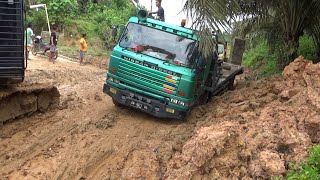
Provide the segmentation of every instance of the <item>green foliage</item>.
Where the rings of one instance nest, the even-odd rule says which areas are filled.
[[[84,33],[85,33],[89,36],[87,37],[96,37],[97,35],[96,31],[97,25],[98,24],[90,20],[82,19],[68,19],[65,23],[65,35],[68,36],[79,36]]]
[[[48,31],[48,28],[46,19],[46,15],[44,10],[40,10],[38,11],[30,11],[27,16],[27,20],[26,23],[32,23],[33,27],[33,30],[35,34],[40,34],[42,30],[43,31]]]
[[[89,16],[88,18],[93,22],[97,22],[96,26],[94,27],[95,35],[99,37],[104,43],[106,47],[112,47],[113,45],[111,34],[111,30],[114,25],[117,25],[126,24],[127,20],[132,16],[136,14],[136,10],[130,3],[130,1],[126,0],[117,0],[102,6],[92,3],[89,4],[88,11]]]
[[[78,5],[76,0],[53,0],[55,1],[51,1],[48,5],[48,10],[49,18],[56,24],[63,24],[67,18],[70,18],[75,17],[78,8],[77,4]]]
[[[270,53],[268,46],[265,40],[260,40],[258,44],[254,47],[247,50],[245,52],[243,56],[243,65],[250,68],[255,70],[259,70],[260,72],[259,76],[265,76],[274,74],[279,73],[279,69],[277,67],[277,54],[274,54]]]
[[[316,59],[316,48],[314,44],[314,42],[311,36],[307,35],[305,35],[301,37],[299,41],[298,55],[301,55],[307,59],[312,60]]]
[[[51,22],[51,24],[54,24],[58,25],[63,26],[66,19],[74,17],[77,15],[78,8],[78,4],[77,0],[37,0],[36,3],[41,4],[46,4],[47,6],[48,13],[49,19]]]
[[[298,164],[290,164],[290,170],[288,171],[286,179],[291,180],[313,180],[320,179],[320,145],[316,145],[318,146],[314,146],[309,149],[309,155],[310,155],[307,160]],[[276,178],[279,179],[283,179],[281,178]]]
[[[274,27],[269,35],[279,35],[282,42],[284,51],[281,54],[281,60],[278,64],[280,68],[284,68],[289,63],[297,56],[297,50],[299,46],[298,42],[300,38],[306,30],[310,29],[310,31],[316,41],[318,49],[318,56],[320,56],[320,27],[319,23],[320,15],[320,0],[267,0],[254,0],[256,1],[248,0],[235,1],[225,0],[186,0],[185,8],[192,17],[194,26],[195,27],[200,30],[200,37],[203,39],[205,32],[206,29],[228,28],[229,23],[238,20],[247,21],[249,26],[243,26],[244,35],[240,37],[245,38],[246,33],[250,32],[252,28],[258,29],[267,23],[269,26]],[[200,45],[201,51],[206,55],[212,48],[212,40],[209,38],[203,40]],[[278,40],[278,37],[270,37],[270,39]],[[319,25],[315,28],[315,24]]]
[[[51,25],[59,25],[59,32],[63,32],[68,37],[79,37],[83,33],[87,33],[88,37],[98,37],[103,41],[106,46],[111,44],[111,30],[114,25],[126,24],[129,17],[136,14],[136,10],[130,0],[101,0],[97,1],[83,0],[36,0],[35,3],[43,3],[47,4],[48,12]],[[46,17],[44,9],[40,9],[37,11],[33,9],[28,9],[27,16],[27,21],[32,23],[36,33],[40,34],[42,30],[48,30],[47,26]]]
[[[280,63],[286,62],[286,54],[282,52],[284,52],[284,45],[281,41],[275,40],[265,40],[261,37],[259,38],[253,34],[246,36],[250,38],[247,41],[247,49],[244,54],[243,59],[243,64],[248,67],[254,69],[258,69],[260,72],[259,76],[263,76],[280,73],[279,64]],[[308,59],[312,60],[316,59],[316,48],[313,41],[312,37],[306,34],[300,38],[299,43],[300,45],[298,49],[298,55],[301,55]]]

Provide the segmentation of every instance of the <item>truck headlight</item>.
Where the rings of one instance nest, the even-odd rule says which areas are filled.
[[[181,101],[176,99],[171,99],[170,101],[175,104],[183,106],[188,106],[190,105],[186,102]]]
[[[113,82],[113,78],[109,76],[108,75],[107,80],[109,80]]]
[[[112,77],[108,76],[107,79],[108,80],[109,80],[115,83],[119,84],[120,82],[120,81]]]

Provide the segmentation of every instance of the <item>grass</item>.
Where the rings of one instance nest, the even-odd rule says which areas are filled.
[[[243,56],[243,64],[244,66],[254,70],[258,71],[257,78],[259,78],[276,74],[279,74],[280,72],[277,66],[277,55],[269,53],[269,49],[267,44],[265,41],[261,41],[258,45],[253,48],[246,50]]]
[[[306,161],[296,164],[290,164],[290,170],[288,171],[286,179],[289,180],[311,180],[320,179],[320,145],[316,145],[318,146],[314,146],[309,149],[309,156]],[[273,179],[277,180],[281,180],[284,178],[278,177],[277,178],[273,178]]]
[[[90,36],[87,40],[88,47],[88,51],[85,57],[84,63],[86,64],[90,64],[97,67],[104,69],[107,69],[111,50],[103,46],[103,41],[98,38],[90,38]],[[59,37],[59,41],[58,43],[59,49],[59,53],[70,58],[73,58],[70,60],[77,62],[79,61],[79,42],[80,38],[68,37]]]
[[[299,43],[298,54],[301,55],[307,59],[312,60],[316,59],[316,53],[315,55],[316,49],[316,48],[312,39],[313,38],[307,35],[303,35],[299,40]]]
[[[299,163],[297,168],[295,169],[293,164],[292,166],[292,171],[291,169],[288,173],[287,179],[293,180],[295,179],[300,180],[300,179],[304,180],[311,179],[320,179],[320,147],[319,145],[317,146],[313,146],[313,147],[309,149],[309,156],[307,160],[305,162]]]
[[[80,38],[68,37],[59,37],[59,45],[58,43],[59,49],[59,53],[61,53],[63,55],[73,58],[78,58],[79,56],[79,42]],[[88,50],[88,51],[86,55],[90,57],[108,57],[110,54],[111,50],[104,47],[103,42],[98,38],[90,38],[91,37],[87,38]]]

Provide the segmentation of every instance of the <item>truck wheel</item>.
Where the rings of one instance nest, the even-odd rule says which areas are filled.
[[[53,59],[57,59],[58,57],[58,51],[56,51],[53,57]]]
[[[36,51],[35,47],[34,47],[31,52],[32,52],[32,53],[35,57],[37,55],[37,51]]]
[[[229,80],[228,89],[230,90],[234,90],[235,89],[234,84],[235,77],[233,77],[233,78]]]
[[[211,97],[211,93],[207,91],[205,91],[199,98],[199,104],[202,105],[207,104],[209,101]]]
[[[178,120],[183,121],[187,121],[187,118],[191,112],[191,109],[189,109],[189,110],[180,114],[179,115]]]
[[[50,53],[51,53],[49,49],[48,49],[44,51],[43,55],[50,57]]]
[[[116,100],[112,98],[113,104],[118,107],[121,107],[122,105],[116,101]]]

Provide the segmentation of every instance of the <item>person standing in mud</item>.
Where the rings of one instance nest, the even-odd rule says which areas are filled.
[[[29,56],[29,52],[32,50],[33,44],[32,37],[30,37],[34,35],[32,28],[32,24],[30,23],[29,23],[25,32],[25,39],[24,44],[25,42],[25,48],[27,49],[26,54],[28,60],[30,60]]]
[[[53,30],[51,33],[50,40],[50,50],[49,61],[55,63],[55,60],[53,58],[56,52],[57,48],[57,27],[55,26],[54,25]]]
[[[113,42],[117,43],[116,39],[118,32],[118,25],[114,25],[116,26],[113,26],[112,32]]]
[[[79,45],[80,51],[80,65],[84,65],[83,60],[84,62],[85,55],[87,51],[87,45],[86,38],[86,34],[85,32],[82,36],[82,38],[80,40],[80,47]]]

